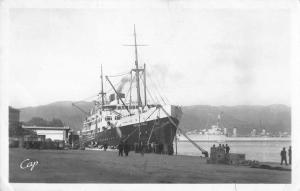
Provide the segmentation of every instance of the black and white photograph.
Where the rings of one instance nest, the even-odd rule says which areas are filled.
[[[185,189],[220,190],[267,190],[269,185],[274,190],[299,190],[294,174],[298,170],[296,144],[299,115],[296,115],[300,92],[299,68],[296,63],[299,40],[299,24],[297,20],[299,1],[248,1],[231,0],[227,2],[217,1],[185,1],[181,0],[151,1],[111,1],[105,0],[83,1],[18,1],[1,1],[1,58],[0,62],[1,84],[1,190],[61,190],[70,185],[69,189],[89,190],[88,185],[103,190],[117,186],[118,190],[136,190],[130,186],[140,185],[139,189],[159,190],[164,189],[181,190]],[[184,188],[188,184],[196,188]]]

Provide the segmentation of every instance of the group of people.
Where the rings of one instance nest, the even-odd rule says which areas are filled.
[[[221,145],[220,143],[218,147],[215,146],[215,143],[211,148],[211,153],[213,153],[215,151],[220,151],[225,153],[228,154],[230,150],[230,148],[227,143],[225,146],[224,144]]]
[[[287,155],[286,150],[284,146],[281,152],[280,151],[281,159],[281,165],[282,165],[284,161],[286,166],[287,164],[288,166],[287,162],[287,158],[286,153]],[[292,155],[291,145],[288,150],[289,161],[289,165],[291,165]]]
[[[136,152],[136,153],[140,153],[143,157],[144,153],[150,153],[155,152],[153,153],[158,153],[162,154],[163,152],[163,144],[158,144],[152,143],[146,144],[141,141],[132,145],[130,145],[126,142],[128,141],[120,141],[117,147],[117,148],[119,152],[119,156],[123,156],[123,153],[125,153],[125,156],[128,156],[130,150],[132,150]],[[174,151],[172,150],[173,148],[171,144],[170,146],[168,155],[169,154],[173,154]]]
[[[130,150],[130,146],[128,145],[126,141],[125,142],[121,141],[120,142],[118,146],[119,156],[123,156],[123,151],[126,157],[127,156],[128,156]]]

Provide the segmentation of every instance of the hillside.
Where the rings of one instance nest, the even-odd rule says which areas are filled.
[[[35,107],[30,107],[22,108],[20,114],[20,120],[23,121],[27,121],[31,119],[33,117],[40,117],[47,120],[51,120],[53,118],[57,118],[62,120],[65,125],[69,126],[73,129],[78,130],[82,127],[82,122],[85,118],[85,114],[73,106],[71,101],[64,101],[62,102],[57,102],[46,105],[39,106]],[[90,102],[80,102],[75,104],[79,106],[79,107],[88,112],[90,107],[92,107],[92,103]]]
[[[207,128],[207,126],[217,123],[217,117],[221,112],[221,125],[227,128],[231,132],[234,127],[237,127],[238,134],[245,135],[249,134],[253,128],[257,128],[257,132],[261,132],[262,129],[266,129],[266,131],[273,133],[277,133],[281,131],[291,132],[291,109],[284,105],[257,106],[221,106],[217,107],[209,106],[199,105],[197,106],[187,106],[183,108],[184,115],[181,121],[181,125],[185,127],[186,130],[201,129]]]
[[[183,112],[184,114],[181,121],[180,126],[186,130],[203,129],[208,127],[211,125],[216,124],[218,114],[222,112],[221,122],[223,126],[228,128],[229,132],[232,132],[232,127],[237,127],[238,131],[238,134],[245,135],[250,133],[251,129],[256,128],[259,133],[263,127],[269,132],[275,133],[281,131],[291,132],[291,111],[290,107],[283,105],[257,106],[220,106],[196,105],[194,106],[183,106]],[[72,106],[72,102],[68,101],[58,102],[46,105],[34,107],[21,108],[20,121],[27,121],[34,117],[41,117],[47,120],[51,120],[53,118],[61,119],[65,124],[76,130],[81,129],[84,117],[84,114],[76,108]],[[76,104],[86,111],[93,106],[91,102],[80,102]]]

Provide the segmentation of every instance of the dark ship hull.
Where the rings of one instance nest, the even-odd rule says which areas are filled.
[[[176,128],[170,121],[166,116],[165,118],[161,118],[156,120],[148,121],[130,125],[119,127],[119,131],[121,131],[121,136],[118,132],[118,128],[107,129],[107,130],[101,132],[97,132],[90,134],[81,134],[81,141],[85,143],[84,147],[85,146],[92,142],[98,145],[117,146],[121,140],[126,142],[130,147],[132,151],[137,144],[141,143],[151,148],[156,147],[156,152],[161,153],[169,154],[173,154],[173,144],[174,138],[176,134]],[[180,120],[172,117],[172,121],[173,120],[177,126]]]

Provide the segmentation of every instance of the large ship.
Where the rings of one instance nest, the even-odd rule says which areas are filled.
[[[139,45],[137,44],[135,26],[134,29],[134,44],[129,46],[134,46],[135,54],[135,68],[129,71],[130,78],[122,78],[118,87],[112,83],[111,76],[105,76],[107,82],[113,91],[113,93],[109,94],[104,91],[103,85],[104,81],[103,78],[102,65],[101,68],[101,91],[99,94],[98,99],[94,101],[94,105],[89,114],[84,121],[82,130],[80,132],[80,141],[82,145],[86,146],[91,143],[98,145],[115,146],[122,142],[127,144],[132,148],[136,145],[157,145],[160,150],[159,152],[167,154],[173,154],[173,141],[176,134],[178,124],[182,115],[181,107],[164,103],[164,104],[159,103],[156,101],[148,99],[151,95],[146,83],[147,76],[145,63],[142,68],[139,65],[137,48]],[[129,85],[128,94],[123,93],[122,90],[125,83]]]
[[[216,124],[211,125],[209,129],[208,126],[209,126],[207,123],[206,127],[208,127],[200,130],[191,131],[186,133],[191,140],[196,141],[200,141],[219,142],[224,142],[228,138],[227,129],[222,126],[221,121],[221,114],[219,114],[218,117]],[[178,137],[179,141],[187,141],[189,140],[185,137],[187,136],[182,136],[181,137],[180,132],[178,132]]]

